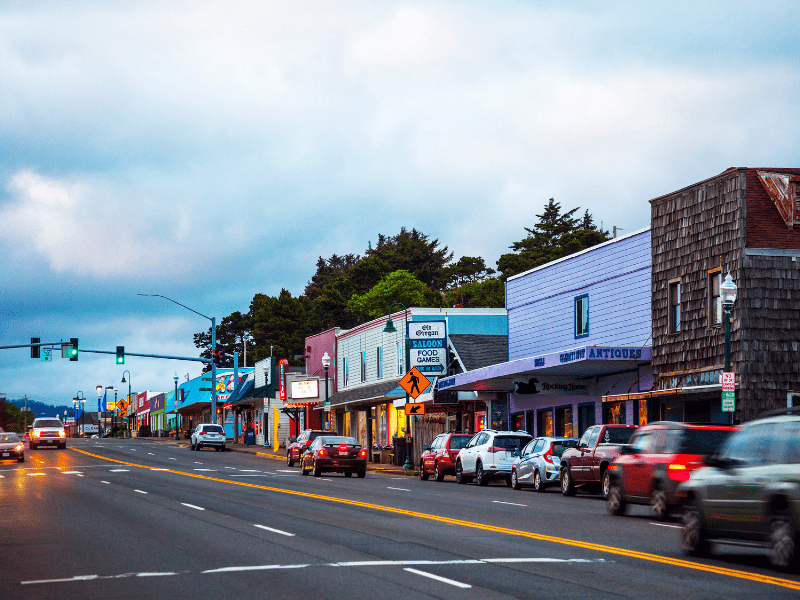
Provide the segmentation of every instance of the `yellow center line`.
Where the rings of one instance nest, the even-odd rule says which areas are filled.
[[[699,571],[778,586],[794,590],[800,590],[800,582],[776,577],[710,565],[627,549],[512,529],[386,506],[304,492],[272,487],[239,481],[235,481],[180,471],[166,469],[158,471],[211,481],[336,503],[366,508],[379,511],[408,516],[464,527],[505,534],[564,545],[653,562]],[[74,451],[103,460],[154,471],[156,468],[104,457],[71,447]]]

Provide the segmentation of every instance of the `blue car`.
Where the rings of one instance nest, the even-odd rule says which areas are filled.
[[[565,449],[577,446],[578,438],[552,437],[540,437],[534,439],[524,447],[512,466],[511,485],[516,491],[525,486],[532,486],[536,491],[543,492],[549,485],[556,485],[560,483],[560,473],[561,456]]]

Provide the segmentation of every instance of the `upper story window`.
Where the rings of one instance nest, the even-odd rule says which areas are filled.
[[[376,375],[379,379],[383,377],[383,351],[382,347],[378,347],[376,354]]]
[[[722,316],[723,310],[720,292],[720,288],[722,281],[722,276],[721,269],[709,272],[708,280],[709,300],[709,326],[717,326],[722,324]]]
[[[680,287],[680,281],[669,283],[669,333],[676,333],[681,331],[681,311],[680,296],[681,292]]]
[[[343,362],[343,386],[349,386],[349,361],[348,357],[344,357]]]
[[[574,302],[575,326],[575,337],[577,338],[587,336],[589,333],[589,300],[588,295],[583,295],[575,298]]]
[[[366,379],[366,352],[362,351],[360,354],[361,363],[360,368],[360,381],[365,383]]]

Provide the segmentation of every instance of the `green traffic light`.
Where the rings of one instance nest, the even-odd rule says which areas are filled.
[[[117,346],[116,351],[116,364],[124,364],[125,362],[124,350],[124,346]]]

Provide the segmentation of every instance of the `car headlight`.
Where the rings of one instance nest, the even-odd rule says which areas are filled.
[[[60,430],[59,432],[59,436],[61,437],[65,437],[65,435],[66,435],[64,430]]]
[[[35,431],[34,430],[31,434],[31,437],[39,437],[39,432]]]
[[[15,450],[19,452],[23,451],[24,447],[24,445],[20,443],[15,448]]]

